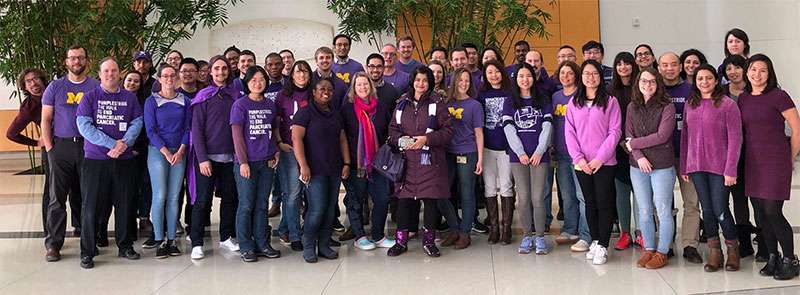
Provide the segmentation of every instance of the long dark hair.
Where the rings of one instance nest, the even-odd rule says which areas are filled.
[[[521,63],[514,73],[515,78],[513,84],[513,90],[511,94],[512,104],[515,109],[519,109],[524,107],[523,100],[521,96],[521,90],[517,81],[519,77],[518,73],[522,70],[528,70],[532,76],[531,89],[530,89],[534,107],[540,109],[549,101],[549,98],[544,95],[540,95],[536,88],[535,84],[536,80],[535,77],[536,75],[535,70],[532,66],[527,63]]]
[[[483,68],[483,82],[480,89],[482,91],[486,91],[494,88],[488,80],[486,72],[490,66],[494,66],[501,74],[501,90],[507,91],[510,87],[510,82],[509,77],[507,73],[504,69],[503,64],[497,60],[493,60],[486,63]]]
[[[428,67],[423,66],[419,66],[410,73],[408,84],[408,89],[406,93],[407,98],[413,100],[415,96],[414,81],[416,80],[416,76],[419,74],[425,75],[428,81],[428,87],[422,95],[419,100],[421,101],[426,98],[430,98],[435,86],[435,83],[433,73]]]
[[[627,105],[629,98],[625,91],[626,88],[630,90],[634,82],[639,73],[639,67],[636,63],[633,54],[629,52],[619,52],[614,59],[613,68],[613,77],[609,93],[617,98],[621,106]],[[631,85],[625,86],[617,70],[617,66],[620,62],[631,65],[632,71],[631,69],[630,81]]]
[[[685,51],[679,56],[679,59],[681,67],[680,77],[683,79],[687,79],[687,74],[684,67],[684,63],[685,61],[688,57],[693,55],[697,57],[701,65],[707,63],[707,59],[705,55],[700,51],[696,49],[689,49]]]
[[[651,67],[646,67],[641,70],[635,78],[632,85],[631,103],[636,107],[640,108],[655,104],[659,106],[663,106],[672,103],[671,99],[665,89],[663,78],[657,70]],[[644,73],[648,73],[654,76],[656,81],[656,91],[650,99],[646,103],[639,87],[641,77]]]
[[[773,64],[771,60],[768,56],[759,53],[759,54],[754,55],[748,59],[747,67],[745,69],[745,79],[746,83],[745,90],[748,93],[752,93],[753,89],[748,76],[747,78],[747,73],[749,69],[752,64],[759,61],[764,62],[767,66],[768,72],[768,77],[767,84],[765,88],[762,92],[762,94],[765,94],[776,88],[780,88],[774,68]]]
[[[725,39],[724,37],[723,44],[724,52],[726,57],[731,55],[731,54],[727,47],[727,40],[730,35],[732,35],[738,39],[742,40],[744,44],[743,54],[748,57],[750,50],[749,38],[745,31],[738,28],[733,28],[725,34]]]
[[[289,96],[293,95],[294,91],[301,90],[309,89],[309,87],[312,82],[312,74],[310,66],[307,62],[303,60],[299,60],[294,63],[291,68],[289,73],[288,80],[283,86],[283,91],[284,95]],[[295,82],[293,76],[294,72],[299,68],[297,67],[302,67],[308,71],[309,76],[307,84],[303,89],[296,89]]]
[[[598,80],[600,79],[598,87],[596,92],[595,97],[592,101],[594,106],[599,106],[605,111],[606,106],[608,105],[609,95],[603,84],[602,69],[601,64],[594,60],[587,60],[582,63],[580,71],[578,75],[580,83],[577,84],[578,88],[574,98],[573,98],[576,105],[580,107],[585,107],[588,100],[587,95],[587,89],[582,80],[583,72],[586,68],[590,66],[595,68],[599,74]]]
[[[720,78],[718,73],[716,69],[712,66],[708,64],[702,64],[697,68],[693,83],[692,90],[688,99],[688,103],[693,109],[699,106],[702,99],[701,93],[696,81],[698,76],[697,73],[702,70],[708,71],[715,77],[716,83],[714,89],[712,93],[712,97],[715,107],[719,107],[720,104],[724,95],[724,90],[721,84]]]

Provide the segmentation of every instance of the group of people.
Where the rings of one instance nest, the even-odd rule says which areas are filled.
[[[604,46],[592,40],[581,47],[584,62],[578,65],[576,49],[564,44],[557,52],[558,67],[550,74],[543,65],[544,55],[522,40],[514,45],[514,60],[506,64],[499,49],[471,44],[430,50],[427,64],[414,59],[415,41],[407,36],[366,57],[363,65],[349,56],[352,39],[342,33],[314,53],[315,69],[286,50],[266,55],[264,67],[257,65],[255,52],[233,48],[202,62],[172,50],[155,70],[150,53],[136,52],[131,70],[124,71],[112,56],[99,61],[99,81],[87,76],[88,57],[83,46],[69,47],[65,61],[67,74],[51,83],[41,69],[22,72],[18,84],[27,97],[7,137],[23,144],[42,147],[47,173],[43,215],[47,261],[59,261],[65,235],[67,202],[71,208],[73,227],[81,239],[81,267],[91,268],[99,247],[108,246],[107,229],[112,207],[115,214],[115,239],[121,258],[140,259],[133,247],[139,228],[152,232],[142,247],[155,249],[156,258],[182,255],[176,237],[183,228],[180,216],[183,210],[192,259],[202,259],[205,229],[209,224],[213,197],[219,197],[219,242],[222,249],[240,252],[243,262],[282,256],[271,244],[270,217],[281,215],[277,233],[281,242],[309,262],[339,258],[334,248],[350,238],[357,249],[388,248],[388,256],[399,256],[409,249],[409,239],[421,236],[423,253],[435,258],[441,255],[440,247],[469,248],[472,232],[488,233],[488,243],[508,245],[514,240],[513,217],[517,210],[520,226],[518,253],[548,254],[553,248],[546,238],[553,221],[552,199],[554,183],[559,208],[554,219],[563,222],[555,244],[566,244],[596,265],[607,263],[612,232],[620,232],[614,248],[621,251],[635,245],[644,249],[636,266],[654,270],[665,266],[674,253],[677,219],[673,191],[677,179],[683,201],[681,228],[682,257],[691,263],[704,263],[698,244],[708,243],[704,271],[738,271],[741,257],[753,256],[766,264],[759,272],[783,281],[798,276],[798,259],[794,252],[792,229],[781,209],[790,196],[792,165],[800,149],[800,117],[789,95],[779,87],[772,61],[764,54],[751,54],[747,33],[734,28],[725,35],[725,60],[715,69],[698,49],[656,55],[647,43],[616,55],[611,66],[604,65]],[[379,165],[391,153],[402,155],[404,170],[392,175]],[[20,133],[30,121],[41,126],[41,137],[35,140]],[[348,230],[339,221],[339,192],[343,184]],[[397,224],[395,233],[386,233],[388,216]],[[479,207],[485,208],[487,218],[479,221]],[[749,202],[754,210],[755,225],[751,224]],[[756,234],[757,252],[750,239]],[[333,231],[344,231],[336,240]]]

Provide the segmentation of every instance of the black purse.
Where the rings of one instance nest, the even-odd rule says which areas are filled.
[[[377,152],[373,161],[372,166],[374,170],[391,181],[392,182],[397,183],[401,182],[404,176],[405,168],[405,159],[402,153],[393,151],[395,150],[388,144],[384,144]]]

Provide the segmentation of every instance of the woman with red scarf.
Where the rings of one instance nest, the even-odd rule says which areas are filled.
[[[348,144],[350,156],[355,165],[351,166],[351,171],[345,185],[347,195],[346,202],[347,212],[351,227],[356,238],[354,246],[362,250],[371,250],[377,248],[389,248],[396,244],[394,240],[385,236],[384,232],[388,209],[390,191],[388,179],[373,170],[371,166],[379,146],[386,143],[393,102],[377,97],[375,87],[371,80],[364,72],[358,72],[353,76],[350,89],[347,94],[347,100],[343,105],[341,112]],[[361,214],[364,202],[368,195],[372,198],[373,206],[371,214],[371,233],[368,237],[363,227],[365,223]]]

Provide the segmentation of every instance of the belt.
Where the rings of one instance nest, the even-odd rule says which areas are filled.
[[[82,137],[55,137],[53,138],[57,141],[61,141],[76,142],[83,142],[84,138]]]

